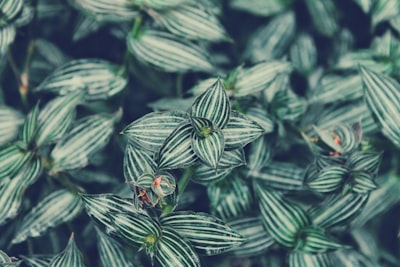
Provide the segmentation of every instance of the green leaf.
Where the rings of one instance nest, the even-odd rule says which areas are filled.
[[[299,231],[297,240],[295,246],[295,250],[302,251],[302,252],[311,254],[318,253],[325,253],[331,250],[345,247],[339,243],[338,243],[328,236],[323,229],[311,226],[313,227],[307,227]]]
[[[381,265],[377,262],[372,261],[368,256],[354,249],[344,249],[342,250],[338,250],[334,252],[336,253],[332,253],[332,265],[329,266],[356,266],[375,267]]]
[[[159,151],[158,161],[158,167],[161,169],[167,169],[182,168],[190,166],[194,164],[198,159],[192,147],[192,140],[193,128],[191,124],[183,122],[167,137]]]
[[[378,73],[368,69],[365,67],[361,67],[360,70],[362,78],[363,78],[366,101],[373,114],[375,115],[376,119],[380,125],[382,133],[397,146],[400,146],[400,86],[397,81],[383,74]]]
[[[135,145],[129,144],[126,146],[123,165],[124,171],[124,176],[127,182],[135,185],[140,177],[145,173],[150,174],[154,174],[156,171],[156,164],[153,158],[149,154],[142,150],[137,148]]]
[[[296,26],[295,16],[294,12],[289,11],[278,15],[271,20],[267,25],[260,28],[251,36],[244,54],[245,58],[250,59],[251,62],[259,62],[263,60],[267,60],[281,58],[285,53],[292,40],[294,37]]]
[[[217,81],[210,87],[206,91],[196,98],[191,108],[191,116],[194,117],[204,118],[209,120],[216,126],[222,130],[228,123],[230,117],[231,109],[230,103],[225,88],[221,79],[217,79]]]
[[[28,147],[34,139],[38,128],[38,127],[39,105],[37,104],[30,112],[27,116],[23,125],[22,130],[20,135],[23,143]]]
[[[15,175],[31,157],[32,157],[33,153],[29,151],[23,151],[20,147],[20,143],[10,145],[3,147],[0,151],[0,185],[3,179]]]
[[[74,238],[74,234],[72,233],[67,245],[65,249],[59,254],[54,257],[51,261],[49,265],[49,267],[61,267],[65,266],[76,267],[83,267],[85,266],[82,254],[81,253],[77,247]]]
[[[283,246],[288,247],[293,247],[296,243],[297,234],[301,229],[310,224],[310,221],[305,212],[298,205],[289,202],[279,193],[262,187],[257,183],[255,183],[255,190],[258,197],[264,227],[266,228],[268,232],[275,240],[277,242]]]
[[[392,34],[390,30],[386,30],[386,31],[382,36],[376,37],[373,39],[370,47],[374,51],[374,55],[379,58],[393,60],[395,61],[399,53],[400,44],[399,39],[398,39]]]
[[[17,266],[16,262],[15,264],[11,263],[13,262],[12,258],[7,255],[4,251],[0,250],[0,265],[3,266],[10,266],[8,267],[18,266],[19,264]]]
[[[19,128],[23,122],[24,119],[22,114],[16,110],[12,108],[5,106],[0,106],[0,147],[8,143],[8,142],[13,140],[17,135]]]
[[[293,251],[289,254],[288,258],[289,266],[292,267],[327,267],[334,266],[336,265],[332,265],[329,254],[325,253],[318,254],[314,254],[304,253],[300,251]]]
[[[262,224],[261,218],[257,216],[258,217],[246,217],[238,218],[234,220],[229,222],[229,225],[236,231],[245,238],[245,241],[238,246],[233,248],[228,251],[235,256],[243,257],[244,256],[254,256],[263,254],[275,244],[274,240],[265,230]]]
[[[255,15],[264,16],[270,16],[276,14],[277,14],[283,11],[291,4],[292,0],[283,1],[281,0],[271,0],[267,1],[261,0],[233,0],[229,1],[229,3],[232,8],[245,11]]]
[[[211,62],[208,53],[201,47],[196,44],[189,42],[168,33],[151,30],[144,30],[138,38],[128,34],[127,41],[127,45],[128,49],[135,59],[144,64],[166,72],[174,72],[183,73],[191,71],[199,71],[210,72],[214,71],[214,67]]]
[[[108,142],[114,130],[113,124],[115,123],[115,116],[96,114],[84,118],[78,121],[76,126],[57,143],[50,154],[52,162],[51,173],[56,173],[62,171],[71,170],[84,167],[89,164],[89,158],[95,153],[103,148]]]
[[[169,227],[165,227],[162,229],[161,238],[158,240],[156,258],[159,263],[162,267],[168,267],[172,266],[181,267],[200,267],[200,262],[198,256],[188,241],[185,240],[178,232],[173,229]]]
[[[16,29],[14,25],[7,25],[9,26],[1,27],[0,28],[0,55],[3,55],[7,53],[9,45],[11,45],[13,42],[15,38],[16,34]],[[0,23],[1,25],[1,20]]]
[[[367,173],[363,171],[352,172],[352,180],[350,185],[353,192],[361,194],[365,194],[370,192],[376,189],[377,187],[376,183],[375,183],[371,174]]]
[[[23,6],[24,2],[23,0],[5,0],[0,3],[0,10],[2,14],[2,17],[0,21],[0,26],[4,26],[2,24],[6,23],[10,21],[18,15],[21,10]]]
[[[198,40],[215,41],[227,40],[228,38],[226,31],[219,21],[215,14],[214,14],[201,5],[197,4],[188,4],[186,5],[182,5],[175,8],[165,9],[159,12],[151,11],[149,12],[152,17],[169,31],[175,35],[188,39]]]
[[[103,0],[69,0],[70,4],[72,5],[84,13],[94,17],[101,21],[114,21],[118,22],[123,21],[130,21],[137,15],[138,11],[134,4],[129,0],[119,0],[111,2]]]
[[[206,137],[200,138],[194,132],[192,135],[192,146],[193,150],[198,157],[207,165],[217,171],[218,164],[222,155],[224,151],[224,137],[221,130],[215,130]]]
[[[81,198],[85,206],[86,212],[88,215],[102,226],[104,226],[107,232],[115,231],[114,227],[109,216],[109,214],[117,212],[139,212],[134,206],[131,201],[127,200],[116,195],[110,194],[82,194]]]
[[[133,267],[133,265],[126,256],[122,246],[110,237],[100,231],[96,227],[97,238],[98,242],[97,243],[101,265],[104,267],[113,266],[120,266]]]
[[[341,166],[325,166],[319,173],[317,177],[313,178],[307,180],[306,185],[307,187],[316,192],[327,193],[335,191],[343,185],[342,182],[346,179],[346,175],[350,175],[347,169]]]
[[[13,244],[21,243],[30,237],[38,237],[45,233],[49,228],[54,227],[66,222],[70,221],[78,215],[82,211],[83,207],[81,200],[79,196],[65,189],[61,189],[51,193],[44,198],[23,217],[22,224],[18,226],[17,234],[11,242]]]
[[[290,49],[290,58],[293,65],[300,73],[307,75],[311,73],[316,66],[318,57],[316,45],[311,35],[306,33],[300,33],[293,44]]]
[[[65,95],[73,91],[85,91],[85,99],[89,101],[105,99],[109,98],[122,91],[126,87],[128,80],[123,74],[124,72],[121,67],[104,60],[96,59],[79,59],[68,62],[58,68],[42,82],[39,86],[35,88],[35,91],[40,92],[52,92],[61,95]]]
[[[243,242],[243,238],[222,220],[205,213],[199,213],[184,211],[176,212],[161,217],[160,224],[164,227],[169,227],[175,230],[182,236],[188,239],[195,248],[205,255],[216,255],[224,252],[234,246],[238,245]]]
[[[251,120],[244,115],[235,111],[231,111],[230,119],[226,127],[222,131],[225,141],[225,149],[231,150],[243,147],[247,144],[253,141],[259,137],[264,133],[264,129],[255,122]]]
[[[372,17],[372,27],[374,28],[380,23],[387,20],[392,17],[400,13],[400,6],[398,2],[397,1],[385,0],[377,0],[375,2],[371,13]]]
[[[124,128],[121,133],[125,135],[133,142],[139,146],[154,152],[158,151],[161,147],[164,141],[174,130],[180,124],[187,120],[188,117],[186,113],[181,111],[168,111],[166,112],[153,112],[146,115],[134,121]]]
[[[337,33],[339,26],[338,24],[337,13],[335,6],[334,1],[330,0],[318,1],[309,0],[305,0],[305,3],[312,20],[314,26],[319,33],[328,37],[333,37],[335,33]]]
[[[23,197],[24,193],[28,186],[35,182],[40,175],[42,171],[42,165],[40,159],[35,159],[30,162],[13,177],[9,180],[0,185],[0,225],[5,223],[9,219],[14,218],[18,214],[23,201]]]
[[[265,133],[270,133],[271,131],[272,133],[275,128],[275,122],[274,122],[272,117],[270,116],[265,108],[260,107],[256,106],[258,107],[251,107],[247,110],[246,115],[248,118],[254,121],[264,129]]]
[[[196,134],[199,138],[204,138],[211,134],[215,129],[214,128],[213,124],[209,119],[198,117],[191,117],[190,119],[193,127]]]
[[[345,195],[332,195],[327,197],[321,204],[317,206],[312,208],[309,213],[312,218],[313,224],[322,228],[328,228],[332,227],[336,225],[340,225],[345,224],[354,219],[362,210],[368,200],[369,194],[363,194],[349,193]]]
[[[27,265],[31,267],[48,267],[53,257],[52,255],[47,255],[33,254],[28,257],[23,255],[20,255],[20,256]]]
[[[193,2],[193,0],[167,0],[169,1],[161,0],[132,0],[132,4],[133,3],[146,9],[153,9],[160,10],[164,9],[175,8],[184,4]]]
[[[237,174],[233,173],[225,178],[225,179],[218,182],[207,185],[207,193],[210,203],[209,202],[211,213],[224,220],[236,218],[251,210],[252,210],[253,195],[248,184]]]
[[[58,97],[52,100],[40,111],[38,121],[39,125],[38,126],[37,134],[35,139],[37,147],[57,141],[59,139],[67,132],[75,117],[75,109],[78,104],[80,104],[84,97],[83,92],[78,91],[74,91],[66,95]]]
[[[247,169],[248,167],[250,173],[255,171],[259,171],[265,166],[269,163],[272,157],[273,149],[273,142],[272,138],[266,135],[263,135],[258,138],[253,142],[250,144],[249,161],[248,159]],[[259,175],[255,175],[253,176],[257,176]]]
[[[382,160],[383,153],[381,152],[358,152],[358,151],[351,154],[346,163],[352,171],[364,171],[370,173],[377,173],[378,170]]]

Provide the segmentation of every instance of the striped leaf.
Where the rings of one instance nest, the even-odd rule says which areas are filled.
[[[199,137],[194,133],[192,135],[192,146],[193,150],[199,159],[207,165],[215,170],[217,170],[218,165],[221,157],[224,151],[224,136],[221,130],[215,130],[206,137],[203,138]]]
[[[34,8],[32,4],[30,3],[25,2],[21,10],[16,18],[13,22],[13,23],[16,27],[20,27],[25,26],[30,23],[33,19],[34,15]]]
[[[16,17],[22,9],[24,2],[23,0],[5,0],[0,3],[0,10],[2,14],[2,17],[0,21],[0,26],[2,26]]]
[[[83,267],[85,266],[82,254],[81,253],[76,245],[74,238],[74,234],[72,233],[66,247],[61,253],[56,255],[51,261],[49,265],[49,267],[61,267],[65,266],[76,267]]]
[[[297,165],[290,163],[273,161],[263,168],[259,170],[251,170],[248,172],[248,176],[255,181],[257,181],[257,183],[264,184],[272,188],[280,190],[302,190],[305,174],[305,170]]]
[[[0,151],[0,185],[2,180],[8,177],[16,174],[28,160],[32,157],[33,153],[29,151],[25,151],[20,148],[21,147],[20,143],[15,143],[17,144],[13,144],[3,147]]]
[[[221,220],[206,213],[198,213],[186,211],[179,212],[175,212],[161,217],[160,224],[164,227],[169,227],[177,231],[182,236],[188,239],[194,247],[201,253],[207,255],[216,255],[224,252],[234,246],[236,246],[243,242],[244,238],[231,228],[231,227]]]
[[[225,144],[225,149],[231,150],[243,147],[249,143],[255,140],[263,134],[264,134],[264,129],[259,125],[255,122],[251,120],[244,115],[236,111],[232,111],[230,116],[230,120],[226,126],[222,131],[224,136]]]
[[[257,183],[255,183],[255,190],[259,200],[259,204],[261,212],[263,224],[267,231],[274,239],[277,242],[283,246],[287,247],[291,247],[295,246],[298,232],[307,225],[309,225],[310,221],[306,214],[298,205],[289,202],[279,193],[262,187]]]
[[[122,91],[128,83],[128,79],[124,75],[124,70],[119,66],[104,60],[96,59],[77,59],[69,62],[59,67],[40,84],[35,90],[36,91],[52,92],[61,95],[65,95],[73,91],[78,91],[83,90],[85,93],[85,100],[97,100],[109,98]]]
[[[391,73],[394,67],[391,61],[377,60],[375,56],[375,52],[369,49],[362,50],[358,50],[351,52],[347,53],[338,59],[334,68],[338,70],[350,70],[348,69],[356,70],[360,67],[358,66],[361,65],[368,68],[378,72]]]
[[[196,135],[200,138],[204,138],[214,131],[214,127],[212,122],[208,119],[199,117],[191,117],[190,119]]]
[[[52,255],[48,255],[32,254],[34,255],[29,255],[29,257],[22,255],[20,255],[21,258],[28,266],[33,267],[48,267],[53,257]]]
[[[178,232],[173,229],[169,227],[165,227],[162,229],[161,238],[158,240],[156,258],[161,267],[167,267],[174,266],[179,267],[200,267],[200,262],[198,256],[188,241],[185,240]]]
[[[217,81],[203,93],[195,99],[191,108],[191,116],[194,117],[204,118],[209,120],[216,126],[222,130],[228,123],[230,117],[231,109],[230,103],[223,83],[221,79],[217,79]]]
[[[275,103],[275,98],[270,105],[274,106],[277,103],[278,108],[273,111],[281,120],[285,121],[294,122],[298,120],[305,112],[307,108],[307,101],[303,98],[296,95],[292,90],[288,90],[285,92],[281,92],[282,94],[281,96],[279,91],[275,96],[278,101]],[[280,97],[282,100],[282,106],[279,106]]]
[[[362,210],[368,200],[369,194],[363,194],[349,193],[345,195],[333,195],[329,196],[319,205],[311,209],[309,213],[312,218],[313,224],[322,228],[328,228],[332,227],[336,225],[342,225],[347,223],[354,219]]]
[[[229,151],[224,151],[222,155],[218,164],[217,173],[215,169],[204,164],[197,166],[194,171],[192,177],[192,181],[201,184],[206,185],[220,181],[228,175],[235,168],[246,164],[245,156],[243,149],[239,149],[235,150]]]
[[[252,192],[248,184],[237,174],[233,174],[227,177],[223,180],[217,183],[212,183],[207,186],[207,193],[210,203],[210,209],[213,214],[222,219],[225,220],[236,218],[251,210],[252,210],[253,198]]]
[[[347,169],[341,166],[325,166],[319,173],[317,177],[309,179],[306,183],[307,187],[316,192],[326,193],[335,191],[342,186],[344,181],[349,173]]]
[[[400,42],[390,30],[387,30],[383,35],[379,37],[375,37],[372,42],[370,47],[374,51],[374,55],[381,58],[395,59],[398,54],[399,50]]]
[[[37,134],[35,139],[37,147],[54,142],[61,138],[68,130],[73,121],[75,117],[75,109],[78,104],[83,100],[83,93],[79,91],[75,91],[63,96],[57,97],[51,101],[40,111],[38,119],[38,127]]]
[[[400,110],[400,85],[393,79],[383,74],[380,74],[364,67],[361,67],[360,70],[364,85],[364,90],[367,104],[380,125],[382,133],[397,146],[400,146],[400,116],[399,118]]]
[[[0,185],[0,225],[5,223],[8,220],[15,217],[19,212],[23,201],[23,197],[24,193],[28,186],[34,183],[38,179],[41,174],[42,170],[42,164],[40,159],[34,159],[26,165],[24,169],[20,170],[12,179]]]
[[[235,256],[241,256],[239,257],[248,256],[254,256],[263,254],[275,244],[274,239],[266,232],[264,228],[260,217],[244,217],[242,218],[238,218],[234,220],[229,222],[229,225],[242,236],[244,237],[245,241],[238,246],[233,248],[228,251]]]
[[[345,247],[339,243],[335,241],[327,235],[323,229],[315,227],[307,227],[299,231],[297,242],[296,240],[295,250],[310,254],[319,253],[324,253],[333,250]]]
[[[14,25],[7,25],[9,26],[0,27],[0,55],[4,55],[8,50],[9,44],[10,46],[13,42],[15,38],[16,34],[16,29]],[[0,22],[1,24],[1,20]]]
[[[32,141],[34,140],[38,127],[39,105],[38,107],[38,103],[30,112],[27,116],[23,125],[22,130],[20,136],[23,143],[28,147],[30,146]]]
[[[273,79],[269,85],[262,91],[262,99],[264,103],[271,103],[273,102],[276,95],[286,91],[290,86],[289,80],[290,76],[289,74],[283,74],[276,76],[274,80]]]
[[[226,31],[219,21],[215,14],[206,9],[204,6],[195,4],[189,4],[185,5],[182,5],[175,8],[165,9],[159,12],[149,11],[150,15],[159,23],[165,27],[169,31],[175,35],[185,38],[195,40],[218,41],[227,40],[228,38]]]
[[[194,164],[198,159],[192,147],[192,140],[193,128],[190,123],[183,122],[167,137],[160,149],[157,163],[160,169],[167,169],[182,168],[187,167]]]
[[[374,4],[371,14],[372,20],[372,24],[373,28],[374,28],[380,23],[389,19],[390,18],[395,16],[400,13],[400,6],[398,2],[397,1],[385,0],[376,0]]]
[[[305,3],[312,20],[314,26],[319,33],[328,37],[333,37],[338,30],[339,26],[338,24],[337,13],[335,6],[334,1],[330,0],[317,1],[309,0],[305,0]]]
[[[267,60],[280,58],[284,55],[294,36],[296,27],[295,16],[293,12],[289,11],[284,13],[280,14],[275,17],[265,26],[256,31],[250,38],[244,56],[247,60],[248,59],[253,62],[258,62],[263,60]]]
[[[378,170],[382,160],[383,153],[381,152],[357,152],[359,151],[352,153],[349,157],[346,163],[352,171],[362,171],[370,173],[377,173]]]
[[[314,69],[317,63],[318,58],[316,45],[311,35],[306,33],[300,33],[293,44],[290,49],[290,57],[291,61],[296,69],[301,73],[307,75],[311,73]]]
[[[124,171],[124,176],[126,181],[134,185],[136,184],[138,180],[144,173],[153,174],[156,172],[156,164],[153,158],[149,154],[142,150],[137,148],[134,144],[129,144],[126,146],[123,165]]]
[[[119,0],[111,2],[103,0],[98,1],[94,0],[69,0],[70,4],[72,5],[84,13],[96,17],[96,19],[103,21],[131,21],[138,13],[137,9],[132,1],[128,0]]]
[[[246,112],[246,116],[250,119],[254,121],[264,129],[265,133],[270,133],[271,131],[272,133],[275,128],[275,123],[272,118],[268,113],[266,109],[261,107],[250,107]]]
[[[108,142],[114,130],[113,124],[115,123],[115,117],[113,116],[96,114],[89,116],[78,121],[76,126],[58,142],[51,152],[51,156],[52,164],[51,173],[56,173],[62,171],[71,170],[85,167],[89,162],[90,157],[105,146]]]
[[[0,106],[0,147],[12,140],[17,136],[19,128],[23,123],[24,119],[22,114],[16,110],[6,106]]]
[[[85,194],[81,196],[81,197],[85,206],[86,212],[88,215],[102,226],[104,226],[107,232],[116,231],[108,215],[116,212],[138,212],[135,208],[131,201],[112,194]]]
[[[259,171],[269,163],[272,157],[273,149],[273,142],[272,138],[266,135],[263,135],[258,138],[253,142],[250,145],[250,150],[248,158],[249,158],[248,162],[247,167],[250,171],[250,172]],[[259,175],[254,175],[257,176]]]
[[[24,241],[30,237],[37,237],[43,235],[49,228],[58,226],[63,223],[71,221],[74,218],[82,211],[83,207],[79,196],[65,189],[61,189],[51,193],[41,200],[36,206],[31,209],[29,213],[25,215],[17,230],[16,236],[14,238],[11,243],[16,244]]]
[[[133,265],[126,256],[122,246],[114,240],[96,228],[97,238],[98,242],[97,243],[101,265],[101,266],[105,267],[112,266],[120,266],[133,267]]]
[[[94,33],[100,29],[105,23],[102,18],[89,16],[83,14],[79,16],[77,20],[74,28],[74,32],[72,38],[74,42],[80,41],[81,40],[93,33]]]
[[[370,174],[363,171],[352,172],[352,180],[350,185],[349,183],[349,188],[351,185],[351,190],[356,193],[363,194],[369,193],[377,188],[377,185]]]
[[[14,262],[15,258],[9,257],[4,251],[0,250],[0,266],[9,267],[18,267],[20,262]]]
[[[144,64],[166,72],[173,72],[184,73],[190,71],[199,71],[210,72],[214,71],[214,67],[211,62],[208,53],[201,47],[193,43],[184,40],[168,33],[151,30],[146,30],[137,38],[131,35],[127,36],[127,46],[129,50],[135,58],[135,59]]]
[[[270,60],[263,62],[259,63],[249,68],[244,68],[239,70],[236,78],[235,89],[235,97],[242,97],[248,95],[257,93],[267,88],[270,83],[279,75],[291,73],[292,69],[292,65],[288,61],[278,60]]]
[[[172,8],[180,6],[184,4],[193,2],[193,0],[134,0],[130,2],[132,2],[136,5],[138,5],[145,8],[146,9],[154,9],[159,10]]]
[[[333,253],[332,254],[332,265],[330,266],[336,266],[351,267],[355,266],[372,267],[381,266],[381,264],[372,260],[366,255],[354,249],[344,249],[342,250],[338,250]]]
[[[180,124],[184,122],[187,118],[187,113],[180,111],[168,111],[166,112],[153,112],[146,115],[136,120],[124,128],[121,133],[125,135],[132,141],[136,144],[143,148],[156,152],[160,149],[164,141],[174,130]]]
[[[293,251],[289,254],[288,259],[289,267],[329,267],[334,266],[336,265],[332,265],[331,260],[329,254],[325,253],[321,254],[313,254],[305,253],[298,251]]]
[[[261,0],[233,0],[229,2],[229,3],[232,8],[248,12],[255,15],[264,16],[270,16],[276,14],[277,14],[283,11],[291,4],[292,0],[285,1],[279,0],[271,0],[267,1]]]

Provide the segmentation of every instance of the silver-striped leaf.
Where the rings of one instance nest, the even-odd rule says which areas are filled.
[[[29,258],[28,256],[20,255],[21,258],[25,263],[26,264],[31,267],[48,267],[53,257],[53,255],[49,255],[33,254],[34,255],[29,255]]]
[[[37,133],[35,138],[36,144],[39,147],[43,145],[51,143],[56,141],[62,137],[69,129],[75,117],[75,109],[78,104],[80,104],[84,96],[83,92],[79,91],[73,91],[66,95],[58,97],[52,100],[40,111],[38,119],[38,126]]]
[[[295,35],[296,24],[294,11],[288,11],[278,15],[271,20],[267,25],[260,28],[251,36],[244,54],[244,57],[255,63],[266,60],[281,58],[285,53]]]
[[[389,73],[393,72],[394,66],[391,61],[387,61],[377,60],[375,56],[375,52],[371,49],[364,49],[362,50],[357,50],[349,52],[340,57],[336,63],[337,64],[333,67],[338,70],[357,70],[359,67],[361,65],[368,68],[378,72]]]
[[[374,190],[378,187],[374,180],[373,181],[373,177],[371,174],[364,171],[357,171],[352,173],[352,180],[350,185],[349,183],[349,186],[353,192],[360,194],[365,194],[369,193]]]
[[[72,38],[74,42],[77,42],[83,39],[93,33],[94,33],[100,29],[105,23],[101,18],[100,18],[89,16],[83,14],[78,17],[78,18],[75,24],[74,30]]]
[[[263,254],[275,244],[275,240],[266,232],[262,224],[261,218],[257,216],[253,217],[246,217],[234,219],[234,220],[229,222],[229,225],[241,235],[245,238],[245,241],[238,246],[230,249],[229,253],[235,256],[241,256],[239,257],[248,256],[255,256]]]
[[[385,0],[376,0],[374,3],[371,14],[372,20],[372,27],[375,28],[378,24],[391,18],[399,14],[400,12],[400,6],[398,2],[399,1]]]
[[[222,131],[224,136],[225,144],[225,149],[230,150],[241,148],[251,142],[255,140],[263,134],[265,133],[264,129],[254,121],[248,118],[244,115],[235,111],[231,111],[230,119],[228,123]]]
[[[191,116],[194,117],[204,118],[209,120],[216,126],[222,130],[227,124],[229,120],[231,111],[231,107],[230,102],[223,83],[221,79],[217,79],[217,81],[203,93],[196,98],[191,108]]]
[[[98,59],[76,59],[78,60],[73,60],[59,67],[51,74],[37,87],[34,90],[38,92],[52,92],[61,95],[65,95],[76,90],[83,90],[85,93],[85,99],[89,101],[92,100],[99,100],[109,98],[119,93],[126,87],[128,80],[124,73],[126,72],[119,66],[104,60]]]
[[[190,117],[190,120],[194,129],[195,134],[199,137],[202,138],[207,137],[210,133],[214,131],[214,127],[212,122],[208,119],[199,117]]]
[[[10,107],[4,106],[0,106],[0,147],[4,145],[13,140],[17,136],[20,126],[23,124],[24,118],[22,114],[16,110]]]
[[[216,15],[208,10],[203,6],[199,4],[188,4],[179,6],[175,8],[165,9],[159,12],[149,11],[149,13],[156,21],[162,25],[169,31],[175,35],[183,38],[196,40],[217,41],[228,40],[228,36],[224,28],[218,19]]]
[[[97,243],[99,254],[101,266],[106,267],[112,266],[116,266],[133,267],[133,263],[130,262],[126,255],[122,246],[117,242],[113,239],[107,235],[103,233],[96,227],[97,238],[98,242]]]
[[[129,0],[118,0],[111,2],[103,0],[69,0],[70,4],[72,5],[87,15],[92,16],[101,21],[118,21],[116,22],[125,21],[130,21],[138,14],[138,10],[133,3]]]
[[[304,169],[292,163],[273,161],[264,167],[259,170],[249,170],[247,175],[252,179],[258,183],[263,184],[275,189],[287,191],[288,190],[303,190],[303,185],[305,173]]]
[[[138,119],[131,123],[123,129],[121,133],[125,135],[133,142],[139,146],[148,150],[156,152],[160,149],[162,145],[165,140],[178,126],[180,124],[187,120],[188,117],[186,113],[182,111],[168,111],[166,112],[153,112],[146,115]]]
[[[198,158],[192,147],[192,135],[194,131],[193,126],[189,123],[183,122],[167,137],[160,149],[157,162],[160,169],[169,169],[182,168],[190,166],[194,164],[198,159]]]
[[[289,267],[330,267],[335,265],[332,265],[331,260],[330,254],[327,253],[315,254],[304,253],[300,251],[293,251],[288,255],[288,259]]]
[[[242,97],[253,94],[257,93],[267,88],[277,76],[287,74],[291,72],[293,68],[291,63],[287,61],[281,60],[270,60],[263,62],[261,62],[251,67],[239,69],[234,87],[235,87],[235,97]]]
[[[316,192],[327,193],[332,192],[340,188],[344,184],[342,184],[345,180],[347,175],[349,175],[349,171],[345,168],[341,166],[336,166],[333,165],[322,168],[316,177],[309,177],[306,182],[306,186],[310,189]]]
[[[172,266],[181,267],[200,267],[200,262],[197,254],[192,247],[191,244],[176,231],[169,227],[164,227],[161,233],[161,237],[157,243],[157,251],[155,255],[158,262],[162,267],[168,267]]]
[[[380,74],[365,67],[360,67],[361,76],[362,76],[364,84],[364,90],[367,104],[377,120],[381,128],[382,133],[397,146],[400,146],[400,86],[398,82],[386,75]]]
[[[255,106],[257,107],[251,107],[247,109],[246,114],[247,117],[254,121],[264,129],[265,133],[269,133],[274,131],[275,127],[275,123],[273,119],[268,113],[266,109],[259,106]]]
[[[63,223],[71,221],[73,219],[82,211],[83,207],[80,197],[76,194],[64,189],[60,189],[51,193],[45,197],[25,215],[17,229],[16,235],[11,242],[13,244],[21,243],[30,237],[37,237],[42,235],[50,228],[55,227]]]
[[[221,157],[224,151],[224,136],[221,130],[215,130],[209,134],[205,137],[199,137],[196,133],[192,132],[192,147],[194,152],[199,159],[207,165],[217,171],[218,165]]]
[[[117,212],[139,212],[135,207],[132,202],[128,200],[112,194],[84,194],[80,196],[85,206],[86,213],[95,221],[103,227],[108,232],[116,231],[110,219],[109,214]]]
[[[164,9],[175,8],[182,5],[193,2],[193,0],[132,0],[132,3],[139,6],[143,7],[145,9],[153,9],[160,10]]]
[[[389,30],[388,30],[381,36],[373,38],[370,48],[374,51],[374,55],[379,58],[387,58],[393,60],[397,60],[395,59],[399,52],[399,48],[400,44],[399,39],[395,37],[395,35]]]
[[[0,185],[2,181],[8,177],[15,175],[32,156],[33,152],[29,151],[25,151],[20,147],[24,146],[20,143],[15,144],[7,145],[0,150]]]
[[[0,250],[0,266],[9,267],[18,267],[20,262],[13,261],[15,260],[15,258],[9,257],[4,251]]]
[[[271,0],[267,1],[261,0],[233,0],[229,1],[230,8],[231,7],[234,9],[245,11],[255,15],[262,16],[269,16],[277,14],[283,11],[291,4],[292,0],[285,1],[279,0]]]
[[[38,127],[39,105],[37,104],[29,113],[27,116],[23,125],[22,130],[20,134],[20,137],[23,143],[28,147],[34,139],[38,128]]]
[[[169,33],[151,30],[145,30],[136,37],[128,34],[127,41],[127,45],[128,49],[135,59],[144,64],[166,72],[172,72],[183,73],[193,71],[213,72],[215,69],[211,62],[210,57],[207,51],[198,45],[177,37]]]
[[[333,37],[336,32],[337,32],[339,27],[338,22],[337,13],[334,1],[330,0],[317,1],[309,0],[305,0],[305,3],[312,20],[314,26],[319,33],[328,37]]]
[[[255,171],[259,171],[264,167],[271,161],[273,152],[273,142],[272,138],[267,136],[268,135],[263,135],[258,138],[253,142],[250,145],[250,150],[248,158],[247,168],[248,168],[250,173]],[[257,176],[259,175],[255,175],[253,176]]]
[[[232,172],[232,175],[227,176],[225,179],[219,182],[207,185],[207,193],[209,200],[210,209],[212,214],[226,221],[226,220],[238,217],[252,210],[253,198],[253,194],[249,186],[244,179],[237,174]]]
[[[340,194],[331,195],[326,198],[321,204],[310,209],[308,213],[311,217],[314,225],[318,226],[322,228],[329,228],[338,225],[342,225],[348,223],[356,217],[362,210],[368,200],[369,194],[358,194],[350,192],[344,196]]]
[[[263,224],[269,233],[275,240],[277,242],[283,246],[288,247],[293,247],[296,243],[297,235],[301,229],[310,224],[310,220],[305,212],[297,205],[286,200],[281,193],[264,188],[257,183],[254,183],[255,190],[259,200],[259,204],[261,212]]]
[[[0,10],[2,14],[2,18],[0,22],[0,26],[2,26],[16,17],[22,9],[24,4],[24,0],[3,0],[0,4]]]
[[[125,149],[124,159],[123,163],[124,175],[126,182],[131,183],[129,184],[135,185],[140,177],[144,174],[155,174],[157,165],[153,158],[146,152],[138,148],[134,145],[129,143]]]
[[[316,66],[318,57],[316,45],[311,35],[307,33],[300,33],[297,37],[290,49],[290,59],[294,66],[299,72],[303,74],[308,75],[313,71]]]
[[[42,164],[40,159],[36,158],[30,162],[21,170],[13,177],[9,180],[0,185],[0,225],[5,223],[8,220],[15,217],[19,212],[23,201],[23,197],[24,193],[28,186],[34,183],[38,179],[41,174],[42,170]]]
[[[231,248],[240,244],[244,241],[243,237],[231,228],[231,227],[221,220],[206,213],[193,212],[187,211],[177,212],[171,213],[160,218],[160,223],[162,227],[169,227],[177,231],[182,236],[188,239],[195,248],[201,253],[207,255],[215,255],[220,254]]]
[[[50,172],[55,173],[62,171],[71,170],[84,167],[89,164],[89,160],[95,153],[103,148],[108,142],[114,130],[115,116],[95,114],[84,118],[78,121],[75,127],[58,142],[57,143],[51,152],[50,157],[51,155],[52,164]]]
[[[8,26],[0,27],[0,55],[5,55],[8,50],[9,44],[10,46],[13,42],[16,36],[16,29],[14,25],[6,25]]]
[[[298,238],[296,242],[294,250],[299,251],[310,254],[323,253],[345,247],[343,245],[337,242],[327,235],[323,229],[316,227],[312,226],[310,227],[306,227],[300,230],[298,234]]]
[[[49,264],[49,267],[62,267],[66,266],[73,267],[85,267],[83,257],[81,253],[76,245],[74,237],[74,234],[72,233],[65,249],[54,257]]]

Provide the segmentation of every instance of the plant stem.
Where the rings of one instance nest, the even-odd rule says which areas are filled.
[[[134,21],[134,24],[131,31],[131,35],[133,38],[137,38],[140,32],[141,25],[142,21],[142,16],[140,15],[136,17]]]

